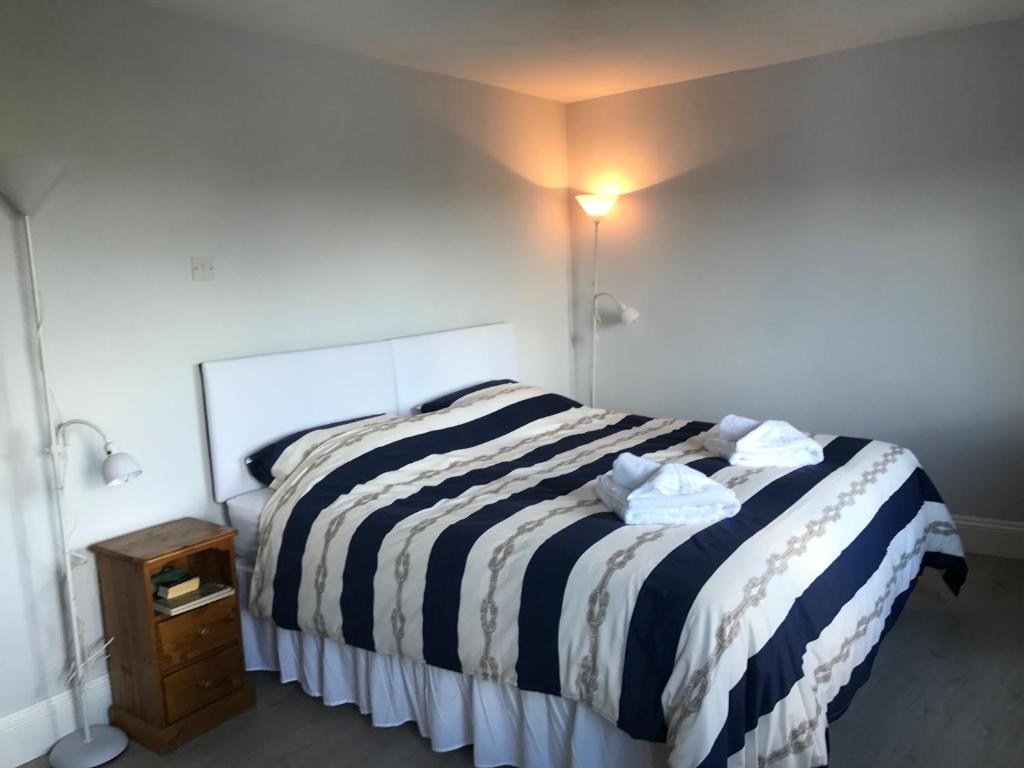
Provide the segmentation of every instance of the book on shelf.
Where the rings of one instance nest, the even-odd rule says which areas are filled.
[[[157,612],[170,616],[175,616],[216,601],[234,594],[235,591],[233,587],[214,581],[201,580],[197,589],[177,597],[167,598],[154,598],[153,602],[154,608]]]
[[[200,578],[197,576],[192,576],[172,584],[168,584],[159,586],[156,591],[156,596],[160,598],[173,599],[198,590],[200,586]]]
[[[155,595],[160,587],[169,586],[191,578],[190,574],[181,568],[177,568],[172,565],[167,565],[162,570],[151,577],[152,588]]]

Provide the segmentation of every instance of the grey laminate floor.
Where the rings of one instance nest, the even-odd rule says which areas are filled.
[[[934,572],[924,574],[902,617],[884,643],[871,678],[844,717],[832,726],[832,768],[887,768],[891,766],[1018,768],[1024,765],[1024,562],[970,555],[970,576],[960,599],[952,598]],[[168,768],[230,766],[388,766],[453,768],[472,765],[471,749],[436,755],[411,723],[395,729],[376,729],[351,706],[328,708],[303,694],[297,685],[280,686],[268,672],[251,675],[259,701],[257,707],[169,754],[160,757],[133,743],[111,768]],[[45,758],[26,764],[35,768],[46,766]]]

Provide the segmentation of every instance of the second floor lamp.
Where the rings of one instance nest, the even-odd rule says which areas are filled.
[[[596,391],[599,327],[601,317],[599,304],[602,298],[607,297],[616,307],[618,322],[628,326],[637,321],[640,315],[639,311],[627,305],[608,292],[598,290],[598,259],[599,227],[603,219],[613,207],[618,199],[617,195],[582,194],[575,197],[577,201],[594,225],[594,235],[593,239],[590,307],[591,315],[591,350],[589,400],[591,407],[596,407]]]

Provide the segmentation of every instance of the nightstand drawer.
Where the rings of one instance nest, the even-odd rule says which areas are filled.
[[[234,645],[208,658],[167,676],[164,680],[164,690],[167,720],[173,722],[241,688],[244,682],[242,655],[240,646]]]
[[[194,610],[162,621],[157,624],[158,655],[161,668],[166,669],[198,657],[211,650],[239,639],[237,597],[231,596]]]

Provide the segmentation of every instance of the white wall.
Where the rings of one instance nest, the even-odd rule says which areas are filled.
[[[226,29],[130,3],[107,1],[4,0],[0,8],[0,152],[63,157],[69,170],[35,218],[39,279],[43,287],[53,388],[64,417],[93,418],[145,466],[145,475],[125,488],[105,489],[86,468],[101,448],[87,433],[75,436],[67,499],[78,522],[76,546],[186,514],[222,520],[222,510],[211,501],[196,364],[211,359],[388,337],[502,320],[514,322],[520,340],[523,378],[561,391],[568,389],[567,226],[564,107],[553,102]],[[53,536],[46,499],[38,386],[30,361],[23,253],[13,218],[0,214],[0,412],[4,458],[0,478],[0,612],[8,629],[0,633],[5,684],[0,687],[0,717],[60,691],[63,648]],[[190,281],[191,256],[211,255],[217,264],[214,283]],[[98,635],[93,576],[87,572],[79,578],[86,586],[92,637]]]
[[[1024,21],[928,36],[775,66],[572,104],[567,111],[570,187],[593,189],[609,183],[630,190],[601,226],[601,284],[644,313],[636,326],[609,328],[602,338],[599,383],[603,405],[640,412],[714,420],[729,412],[788,419],[808,429],[890,439],[916,451],[955,514],[1024,520],[1024,499],[1019,478],[1024,432]],[[591,228],[578,211],[573,213],[573,245],[577,276],[577,322],[586,325]],[[588,360],[586,344],[576,350],[584,371]]]

